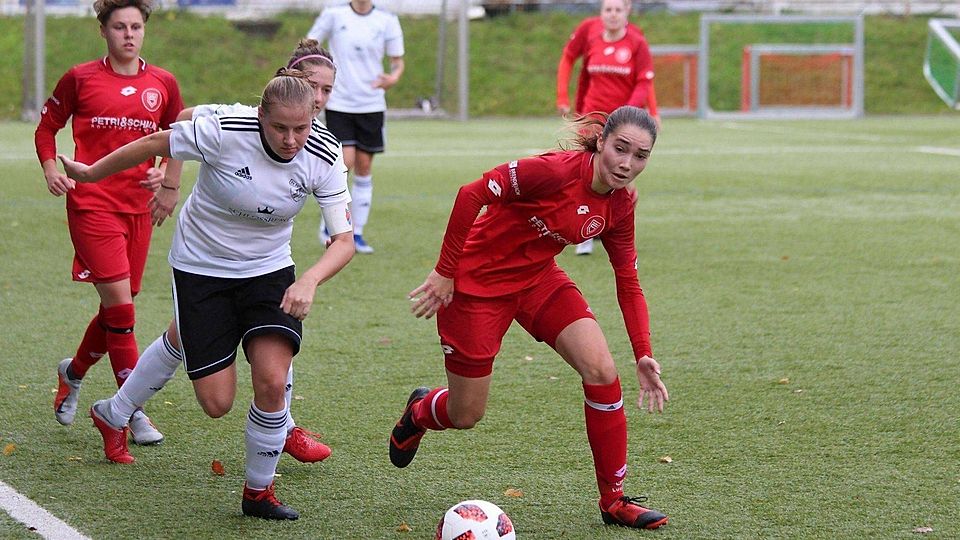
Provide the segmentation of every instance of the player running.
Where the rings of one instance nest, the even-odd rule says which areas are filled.
[[[165,164],[155,168],[155,158],[150,155],[96,184],[78,185],[56,168],[56,134],[71,117],[76,160],[93,162],[129,142],[170,126],[183,106],[178,84],[171,73],[147,63],[139,56],[152,6],[150,0],[98,0],[93,4],[108,53],[101,59],[73,66],[60,80],[42,110],[41,119],[35,133],[35,143],[49,192],[57,197],[66,194],[67,222],[75,251],[72,280],[93,284],[100,298],[99,310],[89,323],[75,355],[58,363],[58,390],[53,404],[57,421],[65,426],[74,422],[82,379],[90,367],[107,353],[119,388],[138,361],[138,348],[134,332],[135,322],[134,298],[140,290],[152,232],[148,203],[163,177]],[[135,410],[129,422],[135,444],[156,444],[164,439],[142,410]]]
[[[241,344],[251,368],[254,396],[246,421],[246,478],[242,499],[243,514],[268,519],[297,519],[300,513],[278,501],[274,493],[274,474],[286,440],[289,411],[284,389],[290,365],[302,342],[302,320],[310,313],[317,287],[341,270],[354,255],[345,169],[338,140],[314,119],[315,93],[304,72],[282,68],[263,91],[259,109],[228,116],[208,115],[174,124],[171,130],[157,133],[123,147],[88,167],[60,155],[69,176],[82,181],[94,181],[147,157],[157,155],[201,162],[197,183],[180,212],[169,259],[173,270],[175,317],[167,332],[152,344],[156,354],[182,358],[203,412],[216,419],[231,410],[236,394],[236,352]],[[310,195],[317,199],[334,241],[319,260],[297,279],[291,253],[292,221]],[[104,438],[107,458],[125,464],[134,460],[126,450],[123,416],[95,404],[90,413]]]
[[[627,430],[618,371],[601,330],[582,294],[553,258],[565,247],[596,236],[602,240],[614,271],[619,303],[633,348],[640,391],[637,405],[662,412],[669,393],[660,378],[660,364],[652,357],[647,306],[637,276],[634,219],[634,193],[625,189],[644,170],[656,139],[656,122],[646,111],[629,105],[616,109],[605,122],[592,116],[575,122],[577,149],[553,152],[500,165],[460,189],[447,226],[438,263],[425,282],[410,293],[414,316],[429,318],[435,315],[445,362],[448,387],[414,389],[389,439],[390,459],[397,468],[410,465],[426,430],[471,429],[485,414],[494,360],[506,331],[514,319],[535,338],[550,345],[580,374],[583,384],[587,437],[593,454],[603,522],[648,530],[662,526],[669,519],[662,513],[639,505],[644,499],[624,496],[623,485],[626,474]]]

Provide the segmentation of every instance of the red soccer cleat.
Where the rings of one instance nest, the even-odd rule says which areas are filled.
[[[322,461],[330,456],[332,451],[328,446],[316,440],[320,435],[295,426],[286,439],[284,444],[283,451],[289,454],[297,460],[303,463],[313,463]]]
[[[605,510],[601,510],[601,515],[604,523],[639,529],[656,529],[668,522],[668,517],[660,512],[644,507],[637,503],[646,501],[647,497],[631,497],[623,496],[618,499]]]
[[[107,459],[116,463],[126,464],[133,463],[136,459],[128,452],[127,441],[127,434],[128,428],[118,429],[112,426],[100,416],[96,409],[96,404],[90,408],[90,415],[96,428],[99,430],[104,442],[104,452]]]

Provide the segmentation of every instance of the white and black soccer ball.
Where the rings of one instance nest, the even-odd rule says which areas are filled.
[[[468,500],[456,504],[448,510],[438,524],[434,540],[516,540],[516,534],[511,520],[507,514],[495,504],[482,500]]]

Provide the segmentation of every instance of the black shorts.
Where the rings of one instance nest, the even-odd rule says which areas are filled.
[[[250,339],[259,335],[276,334],[289,338],[295,356],[299,351],[302,338],[302,322],[283,312],[279,307],[285,291],[295,280],[295,270],[292,266],[267,274],[249,278],[223,278],[199,275],[174,269],[174,301],[175,313],[187,374],[191,380],[199,379],[229,367],[236,360],[237,348],[242,342],[245,351]]]
[[[327,110],[325,114],[325,122],[327,127],[340,141],[343,146],[353,146],[365,152],[373,154],[383,152],[385,145],[385,121],[383,112],[363,113],[349,113]]]

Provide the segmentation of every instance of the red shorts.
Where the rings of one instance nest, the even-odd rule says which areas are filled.
[[[437,324],[446,367],[450,372],[464,377],[477,378],[491,374],[495,357],[499,351],[502,339],[514,319],[533,337],[553,347],[560,332],[576,320],[594,317],[580,291],[563,270],[558,267],[535,286],[511,295],[496,297],[479,297],[455,292],[452,302],[437,314]]]
[[[94,283],[109,283],[129,278],[132,294],[140,292],[142,279],[148,253],[152,230],[150,214],[126,214],[97,211],[68,210],[67,215],[69,229],[75,252],[72,277],[74,281]]]

